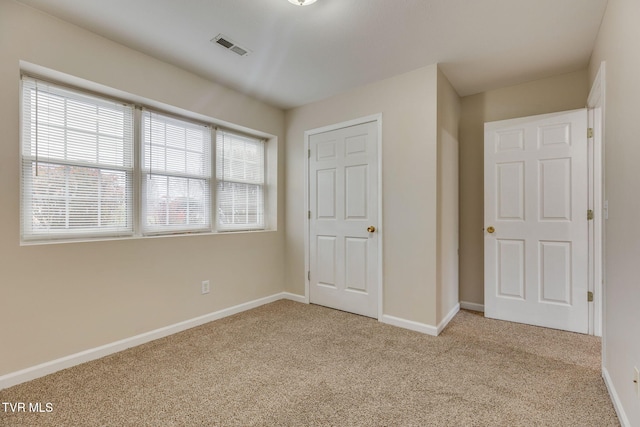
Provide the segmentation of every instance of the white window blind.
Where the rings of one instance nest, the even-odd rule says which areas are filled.
[[[97,236],[113,236],[133,234],[133,106],[83,93],[25,76],[22,80],[22,131],[21,146],[22,174],[21,209],[22,235],[24,240]]]
[[[211,172],[211,129],[205,126],[146,110],[142,114],[142,159],[143,205],[142,225],[144,233],[188,232],[211,230],[210,188]]]
[[[264,154],[265,148],[262,140],[241,135],[224,130],[217,130],[216,135],[217,220],[218,230],[242,230],[261,229],[265,227],[264,213],[265,159]]]

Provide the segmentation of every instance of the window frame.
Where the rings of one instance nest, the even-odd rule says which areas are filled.
[[[20,236],[22,242],[37,242],[60,241],[88,238],[115,238],[130,237],[134,235],[136,218],[135,205],[135,113],[133,104],[89,91],[49,81],[23,73],[20,77],[20,136],[19,141],[20,163]],[[36,121],[25,117],[27,106],[25,105],[26,91],[39,91],[38,84],[48,87],[42,92],[54,97],[59,97],[64,100],[65,125],[59,125],[65,135],[63,146],[66,151],[68,147],[67,131],[73,128],[66,123],[68,111],[67,101],[83,102],[96,101],[90,105],[97,108],[122,104],[130,113],[123,116],[123,144],[128,144],[128,147],[123,145],[123,163],[129,163],[129,166],[108,164],[106,162],[62,159],[54,156],[42,159],[38,152],[37,129],[34,142],[30,132],[26,132],[26,128],[37,127],[37,100],[34,108],[29,106],[29,114],[36,107]],[[68,167],[96,171],[102,176],[103,171],[124,172],[124,181],[126,202],[125,206],[126,224],[121,227],[109,227],[105,226],[52,229],[42,232],[34,231],[33,222],[33,208],[35,196],[33,169],[36,168],[37,175],[40,164],[64,168],[65,181],[68,179]],[[65,221],[68,225],[70,215],[68,206],[72,196],[66,195],[60,199],[65,201]],[[95,131],[97,151],[100,132]],[[32,150],[35,141],[35,154],[25,153],[26,150]],[[65,192],[69,192],[69,183],[65,182]],[[98,209],[98,218],[102,217],[102,210]],[[126,119],[130,121],[127,133]],[[101,186],[101,178],[98,178],[97,185]],[[105,200],[98,197],[99,202]],[[128,154],[129,160],[124,159]]]
[[[268,168],[268,159],[277,155],[277,137],[242,127],[236,127],[230,123],[219,124],[216,119],[168,105],[153,101],[50,70],[46,73],[40,70],[34,71],[27,67],[20,72],[21,85],[20,92],[20,136],[19,140],[20,182],[20,245],[145,238],[242,232],[275,231],[277,213],[269,206],[276,201],[269,201],[269,188],[275,184],[276,171]],[[127,175],[127,184],[130,188],[129,205],[128,228],[127,232],[108,230],[101,232],[71,232],[28,235],[24,232],[25,219],[29,208],[24,200],[33,198],[33,189],[25,184],[25,174],[23,146],[25,119],[23,115],[24,90],[21,84],[24,78],[31,79],[85,96],[94,97],[110,102],[125,104],[132,108],[132,146],[130,152],[132,166]],[[208,214],[208,226],[201,228],[177,229],[169,229],[154,231],[145,230],[145,174],[143,162],[144,139],[143,134],[143,114],[145,110],[186,122],[209,128],[210,137],[209,141]],[[218,131],[223,131],[260,141],[263,149],[261,214],[262,222],[261,226],[220,227],[218,221],[218,205],[216,159],[216,140]]]
[[[217,231],[222,232],[247,231],[258,231],[267,229],[268,220],[267,216],[268,208],[267,203],[268,197],[267,193],[268,189],[267,159],[268,155],[267,148],[267,141],[263,138],[227,129],[215,128],[215,135],[214,147],[215,155],[215,200],[214,204],[215,208],[215,226]],[[217,138],[220,132],[230,134],[243,139],[253,140],[261,144],[262,154],[262,183],[251,183],[247,181],[220,178],[218,172],[219,172],[217,167],[219,158]],[[220,192],[218,187],[220,183],[225,183],[251,185],[258,185],[261,190],[261,212],[257,215],[261,216],[262,223],[254,225],[241,224],[237,225],[221,225],[220,218]]]
[[[213,134],[211,125],[186,119],[152,109],[142,108],[140,112],[139,125],[139,155],[138,160],[140,181],[138,187],[141,202],[138,214],[141,235],[157,235],[184,234],[209,232],[213,231],[212,198],[212,173],[215,171],[213,161],[212,148]],[[160,172],[153,172],[153,162],[152,155],[149,156],[149,171],[145,167],[146,151],[146,134],[145,113],[149,113],[150,120],[155,115],[162,117],[165,125],[170,122],[180,122],[194,128],[199,127],[207,129],[208,141],[208,146],[203,142],[205,160],[203,174],[199,176],[185,172],[173,172],[165,170]],[[180,226],[180,225],[173,226],[169,225],[152,227],[146,223],[148,214],[148,183],[147,179],[153,175],[173,178],[204,181],[207,192],[204,198],[204,212],[207,220],[203,226],[199,227]],[[189,150],[184,149],[185,153]]]

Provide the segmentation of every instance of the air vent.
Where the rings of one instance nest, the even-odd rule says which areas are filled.
[[[250,50],[240,46],[235,42],[228,37],[222,34],[218,34],[215,38],[210,41],[215,43],[222,47],[235,53],[240,56],[245,56],[252,52]]]
[[[230,50],[237,54],[241,56],[247,55],[248,53],[246,50],[236,45],[234,45],[234,46],[230,48]]]
[[[234,44],[221,37],[222,38],[217,39],[216,42],[224,47],[228,49],[235,45]]]

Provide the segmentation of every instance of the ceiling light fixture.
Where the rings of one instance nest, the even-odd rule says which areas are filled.
[[[316,2],[316,0],[287,0],[294,5],[303,6],[309,5]]]

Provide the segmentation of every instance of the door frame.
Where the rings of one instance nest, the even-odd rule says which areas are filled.
[[[589,143],[589,208],[595,213],[593,221],[590,221],[589,238],[590,251],[589,258],[589,288],[594,294],[594,300],[593,307],[590,307],[590,317],[589,334],[603,337],[604,305],[604,292],[603,292],[605,272],[604,257],[604,221],[608,216],[604,191],[604,122],[605,100],[605,85],[606,65],[603,60],[600,65],[589,94],[587,102],[588,116],[588,127],[593,129],[593,137]]]
[[[308,305],[310,302],[310,294],[309,290],[310,284],[309,276],[310,268],[310,220],[308,212],[310,211],[310,188],[309,169],[310,137],[314,135],[371,122],[375,122],[377,127],[377,157],[378,179],[377,185],[378,189],[378,256],[377,263],[378,285],[377,319],[381,321],[383,312],[383,240],[384,228],[383,224],[382,159],[382,113],[376,114],[321,127],[305,131],[304,134],[304,172],[305,182],[304,189],[305,193],[304,202],[304,237],[305,259],[305,291],[304,300]]]

